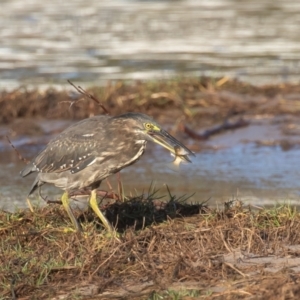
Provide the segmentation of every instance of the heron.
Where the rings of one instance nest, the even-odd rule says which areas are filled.
[[[72,192],[85,188],[91,189],[89,200],[89,205],[102,222],[105,228],[110,232],[115,230],[98,207],[96,196],[96,192],[103,180],[109,176],[136,162],[143,154],[145,150],[147,142],[154,142],[167,149],[177,159],[191,163],[190,156],[195,154],[165,130],[155,121],[150,117],[144,114],[130,112],[118,116],[100,115],[84,119],[70,126],[49,142],[46,146],[19,174],[24,177],[32,173],[38,173],[28,194],[28,197],[44,184],[51,184],[65,191],[61,198],[62,204],[68,215],[76,230],[80,231],[81,227],[77,221],[70,206],[70,200],[69,196]]]

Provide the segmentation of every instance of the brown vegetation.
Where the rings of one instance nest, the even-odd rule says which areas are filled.
[[[152,114],[155,118],[172,121],[179,118],[187,119],[193,123],[213,123],[233,116],[247,114],[276,114],[283,113],[300,114],[300,85],[289,85],[256,87],[248,84],[230,80],[224,78],[217,80],[206,78],[183,78],[178,80],[147,82],[137,82],[128,84],[124,82],[110,83],[104,87],[96,87],[88,89],[88,92],[96,96],[111,114],[115,115],[129,111],[137,111]],[[90,115],[103,113],[103,109],[95,101],[87,101],[75,90],[62,92],[51,89],[44,91],[34,90],[30,91],[23,87],[11,92],[3,91],[0,95],[0,123],[7,123],[19,118],[40,117],[45,118],[72,118],[81,119]]]
[[[288,206],[278,207],[268,211],[263,209],[256,211],[243,207],[239,201],[225,205],[224,210],[212,210],[202,205],[190,205],[173,200],[160,207],[149,198],[143,200],[139,198],[123,202],[117,202],[108,207],[108,219],[123,225],[118,239],[107,236],[88,211],[79,217],[83,223],[84,233],[78,234],[67,228],[67,219],[62,208],[57,205],[50,205],[45,208],[19,212],[14,214],[1,212],[0,216],[1,232],[0,294],[6,299],[113,299],[117,298],[140,299],[188,299],[194,297],[201,299],[293,299],[300,296],[299,275],[294,266],[299,264],[300,242],[300,214]]]
[[[13,213],[0,212],[0,299],[110,299],[114,298],[141,299],[190,299],[194,297],[202,299],[294,299],[300,296],[299,280],[300,252],[300,214],[288,205],[269,210],[245,208],[238,201],[233,207],[231,203],[220,210],[213,210],[201,205],[188,205],[170,195],[170,200],[166,205],[151,195],[136,197],[123,203],[120,199],[104,208],[108,218],[121,234],[117,239],[107,236],[90,212],[77,212],[77,217],[82,223],[85,233],[77,234],[68,228],[68,220],[63,209],[58,204],[50,204],[46,207]],[[262,114],[276,115],[281,114],[300,115],[300,85],[289,85],[256,87],[224,78],[217,80],[205,78],[185,78],[177,80],[128,84],[120,82],[99,88],[92,88],[87,91],[99,99],[112,116],[129,111],[137,111],[150,114],[159,121],[176,125],[170,130],[179,130],[195,140],[200,140],[221,131],[248,125],[243,116]],[[89,101],[75,91],[37,90],[31,91],[21,88],[11,92],[1,92],[0,97],[0,124],[9,124],[10,130],[17,134],[44,135],[34,121],[39,118],[70,118],[79,119],[104,112],[95,101]],[[222,123],[199,134],[194,128],[209,126]],[[293,134],[297,127],[287,126],[288,134]]]

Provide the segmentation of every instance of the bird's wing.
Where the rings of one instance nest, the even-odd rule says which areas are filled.
[[[79,143],[77,139],[73,139],[71,136],[63,140],[55,140],[49,143],[46,148],[37,156],[33,162],[34,165],[39,172],[48,173],[54,172],[58,173],[70,170],[71,173],[75,173],[78,172],[94,162],[95,162],[96,158],[91,147],[93,144],[92,142],[84,143]]]
[[[97,161],[97,146],[101,137],[98,132],[95,132],[95,118],[87,119],[86,118],[84,126],[85,130],[83,130],[81,122],[75,124],[64,131],[49,143],[45,149],[37,155],[32,164],[36,167],[37,172],[49,173],[53,172],[58,173],[70,170],[71,173],[76,173]]]

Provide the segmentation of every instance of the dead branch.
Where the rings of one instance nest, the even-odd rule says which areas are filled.
[[[7,135],[6,134],[6,138],[9,144],[15,152],[17,155],[19,159],[20,160],[26,163],[27,165],[30,161],[23,157],[20,153],[15,147],[12,143]]]
[[[96,97],[91,94],[90,94],[84,89],[80,86],[76,86],[69,80],[68,79],[68,83],[76,89],[76,91],[82,95],[87,99],[94,101],[97,105],[101,107],[106,114],[109,114],[109,112],[104,106]]]
[[[183,127],[183,131],[190,137],[197,140],[206,140],[213,135],[219,134],[223,131],[228,130],[232,130],[248,126],[249,122],[241,118],[240,119],[234,122],[230,122],[226,120],[223,124],[216,126],[212,128],[208,129],[201,133],[197,133],[190,128],[186,125],[184,123]]]

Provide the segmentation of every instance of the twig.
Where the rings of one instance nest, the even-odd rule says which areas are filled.
[[[226,241],[225,240],[224,235],[222,231],[223,230],[219,230],[221,238],[223,242],[225,247],[228,251],[228,252],[232,253],[233,252],[230,248]]]
[[[238,269],[230,263],[226,262],[224,262],[224,264],[234,270],[242,276],[244,277],[248,277],[248,275],[243,273],[243,272]]]
[[[211,136],[219,133],[226,130],[232,130],[248,126],[249,122],[241,118],[235,122],[230,122],[226,121],[222,124],[206,130],[202,133],[199,133],[201,134],[195,132],[184,124],[183,127],[183,131],[190,137],[197,140],[206,140]]]
[[[109,257],[100,264],[97,267],[91,275],[90,277],[92,278],[104,264],[108,262],[120,248],[121,246],[125,246],[121,244],[122,245],[117,246],[114,250]]]
[[[27,164],[30,162],[30,161],[23,157],[20,153],[15,147],[12,143],[7,135],[6,134],[6,138],[9,144],[13,149],[17,155],[19,159]]]
[[[119,198],[117,194],[113,192],[108,193],[108,192],[100,190],[99,190],[95,193],[99,196],[105,196],[105,198],[116,200],[119,200]],[[88,196],[90,195],[90,191],[83,190],[79,190],[77,191],[69,194],[69,197],[73,199],[73,200],[77,200],[74,198],[77,196]],[[40,193],[40,197],[48,204],[62,204],[62,201],[60,200],[55,200],[44,198]],[[100,208],[103,209],[103,207]]]
[[[109,112],[99,100],[94,96],[90,94],[80,86],[76,86],[69,80],[68,79],[68,83],[75,88],[77,92],[84,96],[84,97],[93,101],[102,108],[105,113],[108,114],[109,114]]]
[[[107,195],[112,195],[112,197],[108,197],[108,198],[112,198],[113,199],[118,200],[120,199],[119,195],[118,195],[115,193],[113,191],[112,185],[111,185],[109,180],[108,179],[107,177],[106,180],[106,184],[107,184],[110,191],[111,192]]]
[[[74,104],[80,102],[78,101],[82,101],[86,100],[82,98],[82,99],[75,100],[69,101],[61,101],[58,103],[70,103],[69,110],[71,109]]]
[[[10,286],[11,292],[11,296],[12,298],[10,299],[15,300],[17,299],[14,287],[15,285],[15,279],[12,279],[11,282]]]
[[[217,293],[214,295],[212,295],[212,299],[218,297],[220,299],[221,299],[220,296],[223,296],[233,294],[238,294],[236,295],[240,294],[249,296],[253,296],[253,294],[243,290],[228,290],[230,291],[220,292],[222,293]]]

